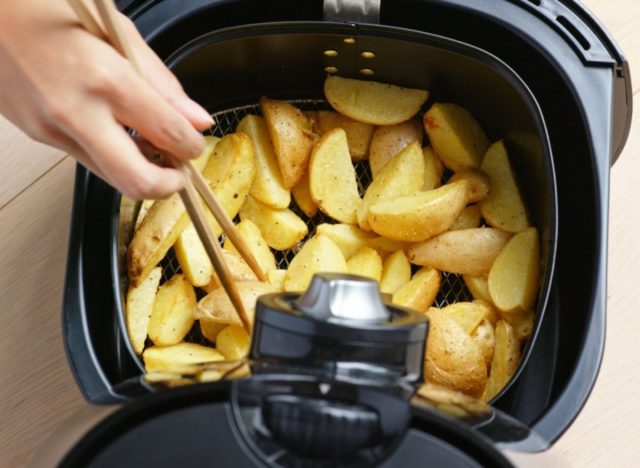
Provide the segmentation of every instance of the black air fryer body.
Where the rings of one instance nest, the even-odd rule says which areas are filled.
[[[606,285],[607,211],[610,167],[623,148],[631,122],[630,70],[619,49],[593,16],[575,1],[496,0],[481,2],[470,0],[394,0],[381,3],[380,25],[415,30],[465,43],[504,62],[521,79],[536,101],[544,125],[536,130],[548,133],[551,161],[520,171],[525,187],[539,181],[526,179],[526,174],[542,173],[547,181],[545,201],[528,200],[548,223],[543,249],[553,253],[547,269],[546,308],[526,365],[508,390],[493,405],[532,429],[542,440],[553,443],[571,423],[584,404],[596,378],[604,346]],[[253,31],[268,32],[274,38],[316,30],[321,34],[386,35],[373,27],[351,23],[322,25],[323,9],[322,1],[248,0],[139,1],[125,0],[117,3],[135,22],[144,37],[163,59],[168,59],[190,95],[211,110],[255,102],[261,94],[269,95],[272,85],[279,90],[276,97],[297,98],[302,90],[316,89],[319,95],[324,76],[304,76],[304,66],[283,76],[269,77],[269,63],[249,63],[240,48],[232,48]],[[117,253],[118,215],[122,199],[113,189],[80,167],[77,173],[63,316],[68,358],[82,392],[92,404],[129,401],[141,388],[124,384],[142,373],[139,364],[131,356],[116,311],[121,305]],[[220,76],[215,88],[197,73],[214,63],[189,59],[188,52],[199,45],[197,38],[217,31],[217,41],[227,40],[235,53],[214,56],[220,70],[249,70],[244,76]],[[401,51],[395,63],[383,64],[373,79],[387,80],[405,84],[403,75],[393,71],[403,59]],[[477,106],[478,120],[484,123],[481,101],[492,98],[490,89],[487,96],[468,92],[466,105]],[[297,53],[300,44],[284,41],[277,44],[284,56]],[[361,65],[357,58],[340,65],[356,78]],[[223,402],[230,396],[222,387],[205,398]],[[143,400],[170,407],[165,394]],[[441,437],[454,441],[463,429],[455,427]],[[489,123],[488,132],[498,138],[501,122]],[[174,390],[177,401],[197,389]],[[255,96],[246,93],[256,82],[262,85]],[[462,83],[459,89],[473,88],[474,82]],[[295,59],[313,62],[312,56]]]

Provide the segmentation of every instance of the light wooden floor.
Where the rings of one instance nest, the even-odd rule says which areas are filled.
[[[35,448],[71,413],[85,404],[68,369],[61,339],[60,312],[72,196],[74,161],[58,151],[30,141],[0,117],[0,155],[4,169],[0,173],[0,302],[0,467],[22,466]],[[594,11],[620,44],[631,64],[634,85],[636,109],[631,135],[623,155],[611,171],[609,272],[607,345],[599,379],[587,404],[573,425],[552,449],[540,455],[517,457],[518,464],[529,466],[640,466],[640,398],[640,291],[638,287],[640,274],[640,174],[640,0],[589,0],[584,2]]]

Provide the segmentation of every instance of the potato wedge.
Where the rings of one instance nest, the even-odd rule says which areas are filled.
[[[191,222],[182,232],[174,245],[174,250],[176,258],[183,272],[189,281],[193,286],[200,287],[207,285],[209,283],[214,272],[213,266],[198,235],[194,225]]]
[[[514,233],[522,231],[530,225],[525,204],[520,191],[515,174],[509,160],[507,152],[502,140],[492,145],[486,152],[481,168],[489,177],[491,190],[488,196],[478,203],[485,221],[492,226]]]
[[[313,120],[315,133],[324,134],[336,128],[342,128],[346,133],[350,155],[353,161],[361,161],[367,159],[372,138],[375,129],[374,125],[360,122],[333,111],[319,111],[314,113]]]
[[[459,105],[448,103],[435,103],[425,114],[423,119],[424,127],[433,148],[444,165],[455,172],[467,166],[479,168],[484,154],[489,146],[490,142],[479,124],[470,112]]]
[[[487,368],[490,368],[492,362],[495,344],[495,329],[491,322],[487,319],[483,319],[471,334],[471,338],[475,341],[481,350]]]
[[[308,231],[306,224],[290,209],[276,210],[263,204],[249,196],[246,201],[240,212],[240,217],[243,221],[247,219],[252,221],[259,229],[267,243],[271,247],[277,250],[285,250],[293,247],[304,238]]]
[[[223,330],[218,333],[216,343],[216,349],[228,360],[240,360],[248,355],[250,343],[250,338],[249,336],[242,326],[232,325],[228,325]]]
[[[288,269],[284,284],[284,291],[302,291],[306,290],[311,281],[314,274],[320,272],[348,273],[346,260],[339,247],[327,236],[320,234],[308,240],[292,260]]]
[[[474,397],[482,396],[487,385],[487,369],[482,351],[474,339],[469,336],[458,324],[440,309],[432,308],[427,313],[430,322],[425,365],[425,377],[428,382],[442,385]]]
[[[290,188],[296,185],[306,171],[312,148],[317,138],[316,134],[312,131],[310,122],[302,112],[288,102],[270,99],[263,97],[260,101],[260,107],[267,125],[279,166],[285,188]]]
[[[369,155],[369,162],[373,179],[375,178],[382,168],[395,156],[403,149],[410,144],[416,141],[421,145],[423,138],[423,131],[420,122],[416,120],[409,120],[395,125],[377,127],[372,137]]]
[[[424,267],[414,274],[410,281],[396,290],[392,297],[392,303],[413,309],[420,312],[426,312],[433,303],[439,291],[441,284],[442,276],[440,272],[430,267]]]
[[[463,277],[464,282],[474,299],[478,299],[486,301],[492,303],[488,288],[487,277],[482,276],[478,276],[468,275],[464,274]]]
[[[332,224],[324,223],[317,226],[315,233],[325,235],[331,239],[340,249],[347,260],[350,257],[357,251],[363,247],[369,246],[369,241],[375,237],[375,234],[363,230],[356,226],[348,224]]]
[[[488,275],[494,261],[512,236],[511,234],[494,228],[472,228],[445,232],[432,239],[412,245],[407,252],[410,261],[415,264],[431,266],[440,270],[464,275],[483,276]]]
[[[425,181],[422,189],[423,191],[430,190],[440,187],[442,184],[442,178],[444,171],[444,167],[431,146],[423,147],[423,153],[425,168]]]
[[[267,271],[267,278],[269,283],[278,291],[284,291],[284,283],[286,276],[287,270],[283,269],[275,269]]]
[[[218,361],[224,360],[224,356],[213,348],[192,343],[183,343],[165,347],[155,346],[146,349],[143,354],[143,359],[147,373],[174,369],[195,364]]]
[[[193,326],[194,320],[192,313],[197,303],[194,288],[183,274],[176,274],[159,288],[157,292],[148,326],[148,336],[155,345],[164,346],[173,345],[181,342]]]
[[[532,227],[513,236],[505,246],[495,260],[489,273],[488,280],[488,288],[493,303],[500,310],[504,312],[523,311],[531,309],[535,301],[539,287],[540,277],[540,251],[538,234],[536,229]]]
[[[365,230],[371,230],[368,220],[369,208],[372,204],[414,194],[420,190],[424,183],[424,160],[419,143],[412,143],[404,149],[386,165],[368,187],[362,200],[357,210],[357,220],[360,227]]]
[[[309,185],[312,198],[320,210],[337,221],[352,224],[356,224],[356,211],[361,200],[358,191],[355,169],[351,161],[345,132],[339,127],[323,135],[312,151],[309,166]]]
[[[200,320],[207,320],[234,325],[243,326],[240,318],[224,289],[225,288],[219,287],[200,300],[194,310],[194,317]],[[250,322],[253,323],[257,298],[265,294],[276,292],[275,288],[271,284],[258,281],[240,281],[235,283],[243,305],[248,315]]]
[[[484,320],[489,320],[493,313],[491,307],[482,303],[462,301],[462,302],[453,303],[441,309],[445,313],[451,318],[457,322],[466,333],[470,335],[479,325]]]
[[[222,253],[225,261],[231,273],[232,278],[237,282],[248,281],[257,281],[257,277],[243,258],[237,253],[226,249],[222,249]],[[209,283],[201,288],[209,293],[222,286],[217,276],[214,272]]]
[[[503,319],[512,326],[516,337],[522,342],[528,339],[531,335],[535,319],[535,314],[533,310],[523,312],[503,314]]]
[[[465,229],[476,228],[480,227],[481,221],[481,215],[479,207],[475,204],[473,204],[465,207],[460,213],[454,222],[449,228],[449,230],[456,230]]]
[[[217,336],[228,324],[207,320],[202,319],[197,322],[199,322],[201,334],[208,340],[215,344]]]
[[[202,154],[196,158],[192,160],[192,163],[195,167],[198,170],[202,173],[207,165],[210,158],[213,154],[216,146],[220,140],[220,138],[215,136],[209,135],[204,136],[206,146]]]
[[[244,240],[250,251],[261,268],[265,272],[272,270],[277,268],[275,257],[270,249],[259,228],[249,219],[245,219],[236,225],[237,231]],[[224,248],[239,255],[238,251],[227,236],[224,243]]]
[[[152,313],[157,290],[162,276],[162,269],[156,266],[137,287],[130,287],[127,292],[125,310],[128,335],[134,350],[139,355],[143,351],[148,332],[149,321]]]
[[[347,269],[350,274],[357,275],[373,279],[379,283],[381,279],[382,271],[383,266],[381,258],[377,251],[369,247],[365,246],[360,249],[347,260]]]
[[[280,209],[286,208],[290,205],[291,195],[289,189],[285,187],[276,156],[269,134],[266,123],[263,118],[255,115],[246,115],[239,123],[236,130],[249,136],[255,148],[256,160],[256,175],[250,190],[250,194],[259,201],[273,208]]]
[[[368,220],[372,230],[381,235],[394,240],[412,242],[423,241],[447,230],[454,222],[464,208],[467,189],[467,181],[460,181],[445,185],[436,189],[390,200],[378,202],[369,206]]]
[[[520,359],[520,345],[512,327],[506,322],[500,319],[495,328],[495,344],[491,368],[485,391],[483,397],[483,401],[489,401],[495,397],[509,381],[517,369]]]
[[[134,227],[134,232],[138,230],[142,222],[148,213],[149,210],[156,200],[143,200],[140,205],[140,207],[136,219]]]
[[[309,183],[309,174],[307,169],[302,177],[294,187],[292,187],[291,192],[296,203],[306,216],[313,218],[318,212],[318,207],[315,203],[311,195]]]
[[[335,110],[357,121],[377,125],[394,125],[409,119],[417,114],[429,95],[427,91],[402,87],[371,81],[367,81],[344,78],[336,76],[330,76],[324,81],[324,95]]]
[[[465,180],[468,182],[467,187],[467,203],[474,203],[484,199],[488,196],[490,189],[490,183],[488,175],[479,169],[468,167],[458,171],[452,175],[448,181],[450,183],[461,180]]]
[[[403,250],[397,250],[397,251],[388,256],[384,261],[380,283],[380,289],[382,293],[388,294],[392,294],[411,280],[411,265]]]
[[[407,243],[389,239],[381,236],[375,236],[368,240],[367,245],[372,248],[376,250],[384,257],[388,254],[395,252],[399,250],[405,250]]]

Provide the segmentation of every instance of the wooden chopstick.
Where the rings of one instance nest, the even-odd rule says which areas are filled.
[[[210,190],[208,184],[195,167],[190,161],[185,164],[169,155],[165,154],[182,173],[185,179],[185,188],[179,192],[181,198],[198,234],[213,265],[215,272],[238,314],[247,332],[251,333],[251,324],[232,276],[225,261],[219,244],[198,197],[197,192],[201,194],[215,217],[243,257],[245,258],[260,280],[266,281],[266,276],[260,267],[236,229],[233,223]],[[141,73],[130,46],[125,37],[122,33],[116,18],[117,10],[112,0],[94,0],[101,19],[107,31],[106,35],[81,0],[68,0],[84,26],[89,32],[107,41]]]

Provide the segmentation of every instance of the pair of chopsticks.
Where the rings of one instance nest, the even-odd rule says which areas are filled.
[[[259,280],[267,281],[266,276],[231,220],[210,189],[208,183],[191,162],[183,163],[170,155],[162,152],[161,154],[169,159],[182,173],[185,179],[185,187],[179,193],[188,213],[212,263],[219,279],[237,312],[247,332],[251,333],[251,325],[232,276],[224,259],[219,243],[198,196],[198,192],[223,230],[254,272]],[[86,30],[100,39],[109,43],[124,57],[130,62],[137,72],[141,72],[126,38],[121,32],[118,16],[118,11],[112,0],[93,0],[105,30],[101,26],[90,10],[81,0],[67,0]]]

